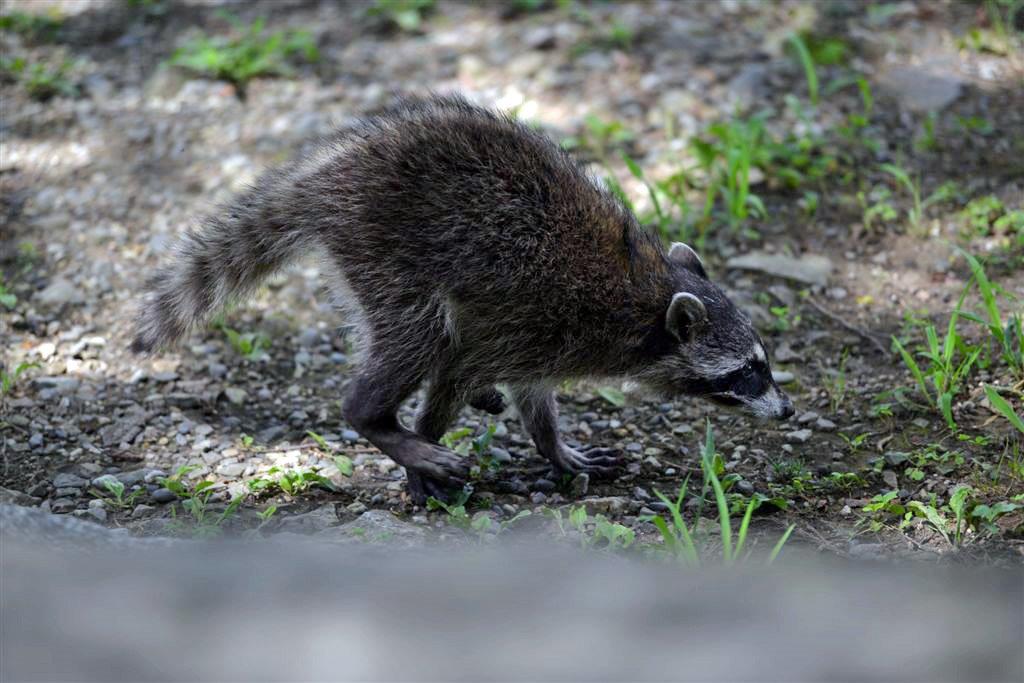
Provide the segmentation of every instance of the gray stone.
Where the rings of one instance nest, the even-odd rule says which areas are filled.
[[[56,278],[44,289],[35,296],[35,300],[40,303],[49,306],[61,306],[67,304],[78,304],[83,303],[85,299],[82,290],[67,279],[61,278]]]
[[[805,443],[811,439],[813,435],[813,431],[810,429],[801,429],[786,434],[785,437],[786,441],[792,443]]]
[[[66,514],[76,509],[77,505],[74,500],[67,498],[59,498],[50,502],[50,510],[56,514]]]
[[[832,431],[836,429],[836,424],[832,421],[826,418],[820,418],[815,422],[815,426],[818,430],[825,431]]]
[[[116,476],[109,474],[105,474],[97,477],[92,480],[92,485],[101,491],[106,491],[108,484],[113,484],[119,481]]]
[[[248,395],[245,390],[235,387],[229,387],[224,389],[224,393],[227,398],[232,404],[240,406],[246,402]]]
[[[823,255],[807,254],[795,258],[779,254],[769,254],[758,250],[744,255],[729,258],[726,264],[728,268],[759,272],[808,284],[821,285],[826,285],[833,268],[831,260]]]
[[[235,478],[240,476],[244,473],[246,466],[244,463],[226,463],[219,465],[216,469],[216,473],[221,476],[231,478]]]
[[[540,478],[535,481],[531,487],[531,489],[535,491],[548,492],[554,491],[556,487],[555,483],[545,478]]]
[[[499,447],[492,447],[490,449],[490,456],[497,462],[503,464],[508,464],[512,462],[512,457],[508,451]]]
[[[53,482],[54,487],[59,489],[64,488],[74,488],[79,489],[89,484],[87,480],[70,473],[59,473],[54,477]]]
[[[28,445],[32,448],[38,448],[42,446],[44,442],[43,436],[40,432],[36,432],[29,437]]]
[[[86,513],[95,519],[100,522],[105,522],[107,519],[107,513],[106,509],[102,506],[96,507],[90,505]]]
[[[33,506],[39,503],[40,499],[16,490],[0,487],[0,504],[4,504],[24,506]]]
[[[586,506],[589,513],[604,513],[613,514],[621,512],[625,509],[628,504],[628,499],[618,496],[606,496],[608,497],[593,498],[582,501]]]
[[[131,516],[134,518],[138,518],[146,516],[157,508],[144,504],[137,504],[133,510]]]
[[[795,380],[795,376],[792,372],[786,371],[772,371],[772,376],[775,382],[779,384],[787,384],[792,382]]]
[[[338,518],[334,503],[332,503],[323,505],[311,511],[296,515],[281,517],[277,530],[302,534],[310,534],[322,531],[338,524]]]
[[[173,492],[166,488],[158,488],[150,495],[155,502],[163,504],[175,501],[178,497]]]
[[[118,473],[114,476],[127,487],[129,487],[145,483],[147,475],[149,475],[152,470],[148,468],[142,468],[140,469]]]
[[[316,537],[335,542],[362,541],[376,543],[385,543],[390,546],[411,547],[423,546],[427,538],[425,530],[417,525],[403,520],[384,510],[368,510],[354,520],[343,525],[326,529],[316,533]]]
[[[901,66],[893,67],[884,72],[880,79],[881,86],[898,100],[901,106],[910,111],[922,113],[937,112],[952,104],[961,94],[963,86],[962,81],[945,70],[941,73],[919,66]]]

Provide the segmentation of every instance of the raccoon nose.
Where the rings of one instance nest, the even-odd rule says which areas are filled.
[[[787,397],[784,401],[783,405],[781,406],[778,419],[783,420],[787,420],[795,414],[795,409],[791,401]]]

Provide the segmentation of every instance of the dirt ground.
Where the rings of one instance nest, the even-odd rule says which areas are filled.
[[[59,30],[43,37],[7,28],[0,35],[3,57],[50,65],[71,59],[65,90],[43,100],[8,71],[0,87],[3,291],[17,299],[0,310],[4,371],[30,363],[1,399],[4,501],[38,506],[144,535],[186,535],[220,526],[225,532],[312,533],[369,540],[441,538],[470,543],[509,532],[559,534],[550,511],[580,505],[636,532],[638,543],[660,542],[649,517],[667,510],[654,491],[672,495],[688,475],[697,483],[706,422],[713,428],[735,513],[760,495],[753,528],[762,548],[793,524],[791,543],[851,557],[1019,563],[1024,559],[1024,462],[1021,434],[989,407],[983,385],[1006,387],[1005,398],[1023,415],[1019,376],[990,352],[972,369],[951,404],[958,431],[951,431],[939,410],[915,407],[914,380],[890,342],[894,334],[914,349],[924,341],[923,320],[933,320],[941,334],[972,275],[957,246],[983,258],[1005,313],[1022,310],[1024,241],[997,229],[965,232],[965,207],[992,195],[1006,214],[1024,208],[1024,56],[1013,24],[1003,45],[964,39],[996,35],[992,19],[977,2],[745,2],[547,3],[515,13],[508,4],[438,2],[414,32],[385,27],[365,12],[371,3],[259,2],[226,5],[242,25],[264,16],[268,30],[308,30],[320,52],[314,63],[295,60],[286,76],[256,78],[244,89],[167,65],[174,51],[199,33],[230,34],[218,4],[160,0],[137,3],[15,0],[3,9],[59,17]],[[563,480],[550,474],[511,411],[496,417],[465,409],[457,426],[479,437],[493,424],[493,439],[469,450],[482,464],[466,514],[492,522],[465,530],[460,515],[414,507],[404,492],[404,471],[349,428],[338,407],[355,360],[345,320],[332,308],[315,261],[294,268],[176,351],[140,359],[127,351],[135,302],[142,283],[185,227],[314,137],[387,104],[395,92],[453,91],[535,122],[620,183],[643,216],[652,209],[646,190],[621,158],[625,152],[654,180],[696,165],[691,144],[717,122],[763,114],[770,136],[809,140],[804,177],[789,184],[766,163],[751,173],[751,189],[763,202],[765,213],[732,230],[717,203],[702,251],[710,272],[758,324],[798,413],[789,423],[764,423],[689,398],[666,402],[620,393],[618,384],[583,382],[562,387],[560,423],[571,443],[619,447],[629,462],[617,481]],[[785,46],[791,33],[832,40],[846,52],[837,64],[819,64],[820,101],[812,106],[802,65]],[[186,466],[182,487],[211,480],[206,519],[196,519],[162,480]],[[971,507],[1004,505],[1002,514],[968,519],[956,534],[951,495],[967,485]],[[327,482],[287,492],[265,483],[293,471],[319,473]],[[883,164],[904,168],[926,201],[915,220],[913,194]],[[962,319],[958,328],[966,340],[990,348],[982,326]],[[938,512],[940,523],[912,511],[914,500]],[[963,310],[983,310],[973,286]],[[866,123],[850,132],[850,116],[867,111]],[[112,481],[124,484],[124,501],[111,500]],[[859,75],[870,86],[870,107],[854,80]]]

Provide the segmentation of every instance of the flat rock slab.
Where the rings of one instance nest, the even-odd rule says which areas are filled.
[[[797,258],[776,254],[770,254],[760,251],[756,251],[729,259],[726,264],[728,268],[760,272],[808,284],[825,286],[833,268],[831,260],[824,256],[811,254],[804,255]]]
[[[926,113],[941,110],[953,103],[962,93],[963,82],[953,74],[942,73],[937,69],[932,69],[916,66],[897,66],[889,69],[881,76],[880,83],[883,89],[897,99],[903,108],[913,112]]]

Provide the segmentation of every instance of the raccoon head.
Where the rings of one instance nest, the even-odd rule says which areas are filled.
[[[765,346],[749,320],[709,279],[697,254],[685,244],[675,242],[667,255],[676,291],[666,305],[661,330],[656,331],[661,351],[658,359],[637,378],[664,392],[702,397],[722,405],[737,407],[761,418],[787,419],[794,414],[793,404],[773,379]]]

